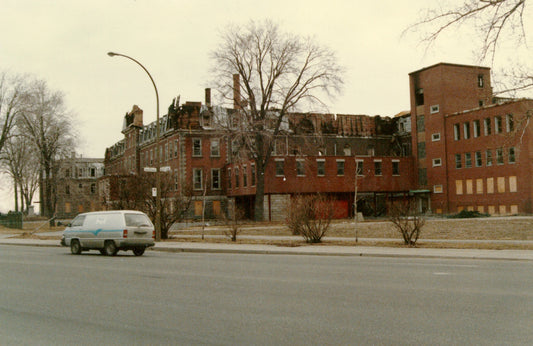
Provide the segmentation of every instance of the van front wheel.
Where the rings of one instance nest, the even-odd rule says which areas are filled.
[[[82,250],[81,246],[78,240],[74,239],[75,240],[72,240],[70,245],[71,251],[72,254],[77,255],[81,254]]]
[[[114,242],[115,241],[106,241],[104,245],[104,251],[105,255],[110,256],[114,256],[117,254],[118,250]]]

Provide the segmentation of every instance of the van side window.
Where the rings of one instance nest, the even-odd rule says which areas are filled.
[[[85,219],[85,215],[81,216],[77,216],[71,223],[71,226],[74,227],[78,226],[82,226]]]
[[[152,225],[151,222],[147,216],[142,214],[125,214],[126,227],[127,226],[143,226],[148,227]]]

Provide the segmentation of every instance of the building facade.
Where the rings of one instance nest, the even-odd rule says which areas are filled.
[[[528,126],[533,106],[533,101],[524,99],[500,99],[493,96],[490,78],[490,68],[441,63],[410,73],[411,116],[413,153],[417,168],[415,172],[418,188],[428,191],[431,212],[442,214],[456,213],[462,210],[478,211],[484,213],[506,215],[532,212],[531,203],[531,162],[532,128]]]
[[[533,141],[529,120],[533,109],[533,100],[501,99],[493,96],[489,68],[485,67],[440,63],[409,74],[411,109],[391,117],[339,114],[292,113],[288,116],[275,140],[272,153],[265,172],[264,216],[269,220],[284,220],[287,204],[295,195],[319,193],[329,196],[336,207],[336,218],[353,217],[356,199],[357,209],[367,215],[385,215],[389,201],[409,198],[417,200],[419,211],[441,214],[457,213],[462,210],[476,210],[484,213],[504,215],[532,212],[531,152]],[[155,122],[143,125],[142,110],[136,106],[124,116],[123,139],[106,150],[105,161],[106,175],[99,180],[102,202],[118,199],[117,181],[152,170],[158,164],[175,182],[170,198],[175,198],[186,191],[192,191],[194,199],[188,218],[218,218],[237,207],[243,208],[247,217],[253,218],[257,176],[256,163],[246,155],[235,156],[231,134],[216,126],[222,121],[238,119],[239,107],[225,108],[211,105],[210,90],[206,89],[205,103],[172,101],[167,113],[160,120],[161,135],[157,144]],[[236,88],[235,100],[241,96]]]
[[[59,166],[56,189],[56,211],[55,215],[57,219],[69,219],[75,217],[78,213],[99,210],[101,209],[100,197],[98,189],[98,179],[104,175],[104,160],[96,158],[86,158],[78,157],[73,152],[70,157],[63,159],[59,162]]]
[[[398,132],[398,122],[406,116],[393,119],[360,115],[309,114],[294,113],[289,116],[280,135],[276,138],[272,155],[265,174],[265,213],[269,220],[280,220],[290,198],[295,195],[320,192],[333,198],[338,210],[336,217],[347,217],[353,214],[355,181],[359,190],[359,209],[376,216],[385,212],[387,200],[400,196],[405,197],[414,187],[411,182],[413,162],[410,150],[411,143],[409,131]],[[119,198],[119,181],[129,176],[144,174],[148,167],[155,168],[157,156],[163,171],[171,173],[175,182],[175,188],[168,198],[176,198],[188,187],[194,198],[188,217],[193,219],[203,217],[216,219],[236,207],[243,208],[247,217],[253,218],[256,175],[256,164],[251,160],[231,152],[233,144],[230,135],[215,125],[232,117],[238,110],[211,106],[208,88],[205,105],[199,102],[187,102],[181,106],[175,99],[167,114],[161,118],[159,145],[156,138],[155,123],[143,125],[143,111],[136,106],[125,115],[123,129],[124,139],[106,150],[105,160],[106,176],[99,180],[103,203]],[[360,172],[356,178],[356,161]]]

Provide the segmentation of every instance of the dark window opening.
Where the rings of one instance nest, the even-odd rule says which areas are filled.
[[[422,88],[421,88],[417,90],[415,94],[415,101],[417,106],[424,105],[424,92]]]

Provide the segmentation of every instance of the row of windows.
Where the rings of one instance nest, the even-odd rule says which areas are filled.
[[[516,176],[511,176],[507,177],[495,177],[460,180],[455,180],[456,195],[471,195],[475,194],[480,195],[485,193],[487,194],[504,193],[508,192],[512,193],[517,192],[518,189]],[[444,192],[443,185],[433,185],[433,193],[439,194]]]
[[[306,177],[306,159],[296,159],[296,175],[300,177]],[[284,159],[275,159],[275,175],[279,177],[285,176],[285,164]],[[316,176],[325,176],[326,172],[325,165],[326,163],[325,159],[316,159]],[[345,172],[345,160],[337,159],[336,162],[336,176],[344,176]],[[374,176],[382,176],[383,173],[382,160],[374,160]],[[396,176],[400,174],[399,165],[399,161],[393,160],[391,163],[392,175]],[[363,175],[365,171],[363,160],[356,160],[357,164],[357,175]]]
[[[178,139],[159,146],[159,153],[160,163],[173,159],[178,157]],[[157,149],[150,149],[141,154],[141,166],[153,165],[156,161]],[[192,138],[192,157],[202,157],[202,138]],[[211,157],[220,157],[220,139],[210,139],[210,153]],[[132,156],[128,162],[125,162],[126,167],[130,169],[134,169],[133,165],[134,163]]]
[[[255,186],[256,184],[256,173],[255,164],[250,164],[250,172],[248,172],[247,165],[243,165],[242,167],[234,167],[232,172],[232,168],[228,168],[228,188],[231,189],[234,187],[239,189],[241,186],[241,178],[242,180],[242,187]],[[250,182],[248,177],[250,176]]]
[[[485,160],[485,166],[489,167],[493,165],[495,160],[496,165],[503,165],[505,162],[505,152],[504,148],[498,148],[494,151],[495,157],[493,155],[493,150],[487,150],[483,153],[482,151],[478,151],[474,152],[474,156],[469,152],[464,154],[464,168],[471,168],[473,164],[477,167],[483,167],[483,156]],[[507,149],[507,163],[512,164],[516,163],[516,150],[513,146]],[[455,154],[455,168],[459,169],[463,168],[463,154]],[[438,158],[433,160],[433,167],[441,165],[441,160],[442,159]]]
[[[75,167],[71,169],[66,167],[65,172],[65,177],[68,178],[72,177],[73,178],[80,177],[78,178],[87,177],[97,177],[97,174],[100,175],[98,176],[102,175],[97,173],[100,173],[96,167],[87,167],[89,168],[81,167]]]
[[[480,137],[482,128],[481,127],[481,120],[472,120],[472,126],[470,126],[470,122],[466,122],[461,125],[460,123],[453,124],[454,134],[454,140],[469,139],[473,136],[475,138]],[[495,116],[493,121],[491,117],[483,119],[483,132],[484,136],[488,136],[492,134],[493,130],[495,134],[503,133],[504,129],[504,120],[502,116]],[[505,131],[510,132],[514,131],[514,119],[512,114],[507,114],[505,117]],[[492,123],[495,123],[493,128]]]
[[[90,192],[91,194],[95,194],[96,192],[96,183],[92,183],[90,186]],[[71,191],[70,189],[70,185],[66,184],[68,185],[65,185],[65,194],[70,195]],[[80,183],[78,186],[78,189],[81,190],[83,189],[83,184]]]
[[[208,187],[205,185],[207,182],[207,178],[204,182],[204,168],[193,168],[193,190],[203,190]],[[210,185],[212,190],[221,190],[221,170],[218,168],[213,168],[209,171],[211,172],[210,177]],[[177,180],[176,185],[177,187]]]
[[[65,202],[64,207],[64,213],[71,213],[72,211],[72,206],[70,202]],[[93,201],[91,201],[90,204],[89,210],[87,211],[96,211],[97,209],[96,203]],[[81,213],[85,211],[86,211],[83,204],[79,204],[77,207],[77,213]]]
[[[517,176],[510,176],[508,177],[495,177],[473,179],[457,180],[455,181],[456,195],[460,195],[485,194],[504,193],[509,192],[513,193],[518,191]]]
[[[202,149],[202,139],[200,138],[193,138],[192,141],[192,156],[195,157],[201,157],[203,156]],[[213,157],[220,157],[220,140],[218,139],[211,139],[210,142],[210,156]]]

